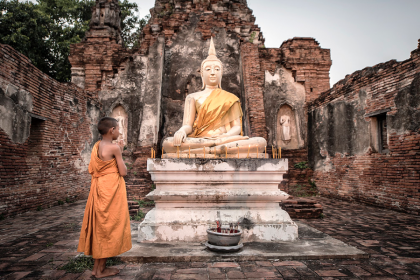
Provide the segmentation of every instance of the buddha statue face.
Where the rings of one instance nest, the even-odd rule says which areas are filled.
[[[218,86],[221,90],[221,82],[223,71],[223,67],[221,61],[217,58],[213,38],[211,38],[208,56],[201,64],[201,74],[203,85],[202,89],[204,89],[206,85],[213,86]]]
[[[209,61],[205,61],[202,68],[202,71],[203,89],[206,85],[214,87],[214,86],[218,86],[220,87],[222,75],[222,66],[220,62],[215,60],[211,60]]]

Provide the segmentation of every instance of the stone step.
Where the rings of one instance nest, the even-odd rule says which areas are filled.
[[[151,185],[150,180],[149,180],[142,178],[129,178],[126,180],[126,184],[139,185]]]
[[[291,199],[290,197],[284,202],[287,202],[287,204],[316,204],[317,202],[313,200],[309,199],[299,198],[295,198]]]
[[[131,210],[134,209],[139,209],[140,207],[138,204],[136,205],[130,205],[129,209]]]
[[[128,201],[128,204],[129,206],[134,205],[138,205],[138,202],[136,201]]]
[[[134,190],[149,192],[151,191],[151,187],[147,186],[137,185],[126,185],[126,187],[127,189]]]
[[[313,205],[288,205],[284,206],[283,204],[282,208],[286,209],[284,210],[291,209],[289,210],[298,209],[308,209],[306,208],[310,209],[315,208],[311,206]]]
[[[126,187],[137,188],[145,188],[149,189],[151,187],[149,186],[144,185],[140,184],[126,184]]]
[[[295,209],[293,210],[297,213],[311,213],[318,212],[322,212],[322,209]]]
[[[304,204],[298,205],[300,204],[295,205],[291,204],[293,205],[282,205],[284,209],[288,208],[286,209],[303,209],[310,208],[308,209],[317,208],[321,208],[323,207],[319,204]]]
[[[129,212],[130,216],[136,215],[138,211],[138,209],[130,209]]]
[[[308,219],[321,218],[323,211],[322,205],[311,199],[297,198],[291,198],[285,200],[280,203],[280,206],[289,214],[292,219]]]

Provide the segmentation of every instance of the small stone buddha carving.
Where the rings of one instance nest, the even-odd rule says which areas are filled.
[[[125,145],[126,143],[125,134],[126,126],[126,122],[125,118],[121,115],[121,111],[118,111],[118,115],[114,117],[118,122],[119,128],[120,128],[119,132],[119,136],[118,140],[119,142],[122,141]]]
[[[280,119],[280,124],[282,127],[282,140],[287,143],[290,142],[291,138],[290,127],[290,117],[286,115],[282,115]]]
[[[235,157],[240,154],[242,158],[247,156],[252,157],[256,157],[258,151],[260,159],[266,145],[266,140],[261,137],[250,138],[242,134],[242,111],[239,98],[221,88],[221,82],[223,71],[223,65],[216,55],[213,39],[211,38],[208,57],[201,63],[201,75],[203,83],[202,91],[197,92],[190,94],[186,97],[184,111],[182,127],[171,137],[166,138],[163,142],[163,149],[166,154],[162,157],[174,157],[174,154],[183,153],[191,154],[191,157],[203,157],[204,154],[224,157]]]

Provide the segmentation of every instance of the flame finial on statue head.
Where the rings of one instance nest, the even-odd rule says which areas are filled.
[[[211,37],[209,49],[208,53],[208,57],[204,60],[203,61],[201,65],[201,76],[203,77],[204,70],[204,66],[205,62],[212,61],[216,61],[220,63],[221,69],[221,76],[223,73],[223,66],[221,61],[217,58],[216,53],[215,46],[213,41],[213,37]],[[203,80],[203,90],[205,86],[205,85]],[[219,83],[219,88],[221,88],[221,86]]]
[[[214,59],[218,60],[216,54],[215,46],[214,45],[213,38],[211,37],[210,45],[208,53],[208,55],[207,59]]]

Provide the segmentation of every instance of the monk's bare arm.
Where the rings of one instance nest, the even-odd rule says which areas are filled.
[[[122,153],[119,146],[117,145],[113,145],[113,154],[117,162],[118,169],[121,176],[126,176],[127,174],[127,169],[126,165],[125,165],[122,157]]]
[[[195,105],[195,100],[191,96],[187,96],[184,107],[183,125],[182,126],[175,134],[173,144],[174,142],[174,146],[177,146],[182,145],[181,144],[188,134],[190,134],[193,130],[193,125],[196,112]]]

